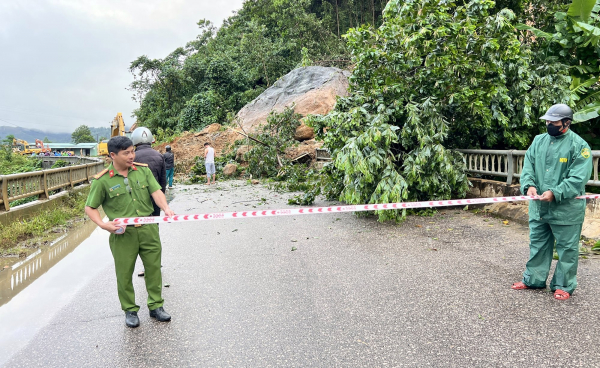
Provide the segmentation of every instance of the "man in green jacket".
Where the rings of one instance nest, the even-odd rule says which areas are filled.
[[[550,286],[557,300],[568,300],[577,285],[576,277],[578,264],[579,243],[586,206],[586,200],[574,198],[585,193],[585,186],[591,175],[592,161],[590,147],[582,138],[569,129],[574,114],[567,105],[559,104],[553,106],[539,119],[546,120],[547,133],[536,136],[532,144],[527,151],[520,179],[522,193],[539,198],[529,201],[530,253],[522,281],[512,285],[513,289],[520,290],[524,289],[545,288],[553,257],[553,251],[555,244],[559,259]]]
[[[139,255],[144,265],[146,274],[145,281],[148,294],[147,304],[152,318],[162,322],[170,322],[171,316],[163,309],[161,262],[162,248],[157,224],[150,224],[131,226],[124,228],[113,222],[114,218],[129,217],[141,217],[150,216],[154,210],[151,197],[169,218],[175,214],[169,207],[160,186],[146,165],[133,162],[135,155],[133,143],[128,137],[118,136],[110,139],[107,145],[112,161],[107,169],[96,175],[86,202],[85,212],[99,227],[111,233],[109,239],[110,248],[114,258],[119,300],[126,317],[126,326],[131,327],[139,326],[138,312],[140,308],[136,303],[132,277],[136,260]],[[109,221],[104,223],[98,209],[101,205]]]

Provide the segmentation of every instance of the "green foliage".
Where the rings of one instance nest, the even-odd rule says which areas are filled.
[[[155,130],[153,130],[153,134],[156,144],[158,144],[166,142],[170,142],[172,141],[178,136],[179,132],[170,128],[168,128],[164,129],[160,127]]]
[[[290,165],[286,167],[281,171],[279,176],[274,179],[279,182],[272,186],[276,190],[281,192],[286,191],[293,192],[302,191],[303,193],[294,196],[288,200],[288,204],[301,205],[311,205],[315,200],[317,196],[321,194],[321,183],[320,185],[321,176],[314,170],[304,164],[299,164],[297,165]]]
[[[55,161],[51,168],[53,169],[55,168],[59,168],[66,167],[70,165],[67,161],[62,160],[59,160]]]
[[[537,53],[542,60],[540,64],[549,58],[560,59],[567,67],[572,80],[570,87],[572,105],[575,111],[574,122],[581,122],[571,128],[579,134],[591,145],[592,149],[600,149],[600,128],[598,124],[600,120],[600,83],[598,83],[600,76],[600,18],[598,13],[600,9],[600,1],[592,0],[574,0],[568,2],[560,1],[561,6],[553,8],[552,12],[547,12],[552,18],[553,29],[540,29],[522,24],[518,25],[519,29],[530,31],[536,38],[534,44],[537,48]]]
[[[285,149],[297,143],[293,138],[296,129],[300,124],[300,115],[294,112],[294,106],[286,107],[282,113],[277,113],[273,111],[268,116],[266,124],[260,127],[259,133],[255,138],[263,144],[255,143],[250,151],[245,154],[245,158],[248,162],[248,167],[247,172],[256,178],[263,177],[274,177],[278,175],[280,169],[290,164],[284,156]]]
[[[269,178],[271,188],[280,192],[304,192],[288,200],[290,204],[308,205],[313,203],[317,195],[321,193],[320,175],[306,164],[293,163],[285,157],[285,150],[299,143],[293,139],[296,129],[300,124],[301,115],[295,113],[293,105],[284,109],[281,113],[271,112],[265,125],[260,128],[259,134],[254,137],[259,142],[251,141],[252,147],[245,155],[244,159],[249,163],[246,172],[256,178],[264,177]]]
[[[81,190],[68,192],[69,194],[58,207],[49,211],[44,211],[37,215],[24,221],[16,221],[4,226],[0,224],[0,249],[5,250],[16,246],[19,242],[32,237],[44,236],[53,228],[67,224],[70,219],[77,217],[81,217],[84,211],[85,203],[90,188]]]
[[[10,134],[9,133],[0,143],[0,159],[6,163],[10,163],[12,160],[14,156],[13,155],[13,140],[15,139],[14,135]]]
[[[46,143],[53,143],[47,138],[49,137],[44,137],[43,142]]]
[[[35,171],[38,171],[42,169],[42,161],[32,157],[13,153],[11,148],[6,144],[2,146],[2,152],[0,155],[0,175],[5,175]]]
[[[159,128],[176,131],[199,130],[210,123],[223,123],[282,76],[298,66],[307,65],[348,66],[349,56],[340,36],[350,28],[365,24],[379,24],[386,1],[364,0],[343,1],[327,0],[257,0],[244,2],[242,9],[225,21],[220,30],[207,20],[199,21],[200,35],[194,40],[161,59],[151,59],[143,55],[132,62],[129,69],[135,78],[129,88],[133,93],[133,98],[141,104],[134,113],[140,123],[150,128],[153,132]]]
[[[184,107],[180,114],[180,119],[178,125],[178,129],[182,131],[197,129],[200,130],[206,126],[215,123],[222,123],[226,115],[226,110],[222,108],[224,102],[219,94],[215,93],[212,89],[207,91],[196,94],[186,102]]]
[[[312,65],[313,63],[311,59],[310,61],[308,49],[305,47],[303,48],[302,49],[302,61],[301,63],[302,67],[307,67]]]
[[[593,9],[596,4],[596,0],[573,0],[573,1],[568,10],[567,15],[574,18],[578,18],[584,21],[587,21],[592,13]]]
[[[76,144],[81,143],[93,143],[97,140],[93,137],[91,132],[88,126],[84,125],[82,125],[75,129],[71,136],[72,138],[72,142]]]
[[[554,103],[569,100],[569,78],[562,64],[553,59],[547,60],[543,67],[533,68],[534,57],[526,45],[522,45],[512,24],[516,14],[505,9],[493,14],[494,2],[487,0],[473,0],[462,5],[434,0],[392,0],[387,5],[382,26],[376,30],[366,27],[351,30],[346,36],[356,66],[350,79],[351,95],[339,99],[334,111],[326,116],[314,117],[308,120],[332,154],[333,164],[326,171],[330,178],[324,185],[326,195],[335,197],[347,203],[380,203],[464,197],[468,185],[462,157],[451,148],[526,148],[543,126],[537,119],[539,113]],[[398,211],[378,211],[379,220],[401,220],[407,213]]]

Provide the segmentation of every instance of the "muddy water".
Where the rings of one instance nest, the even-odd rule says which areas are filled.
[[[82,287],[101,270],[112,264],[112,257],[108,245],[108,233],[100,229],[92,222],[88,222],[53,242],[51,246],[42,248],[23,260],[0,272],[0,366],[25,345],[63,306],[67,304]]]
[[[24,259],[11,265],[0,273],[0,307],[8,302],[51,268],[73,251],[84,240],[90,236],[97,226],[93,222],[89,221],[88,222],[53,241],[49,246],[41,248]]]

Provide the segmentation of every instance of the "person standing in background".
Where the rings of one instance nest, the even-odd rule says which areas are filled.
[[[173,185],[174,167],[174,155],[171,151],[171,147],[172,146],[168,145],[165,147],[166,151],[163,155],[165,164],[167,180],[168,182],[169,189],[172,189]]]
[[[210,143],[206,142],[204,145],[205,148],[204,153],[205,164],[207,179],[207,185],[211,185],[211,180],[210,179],[212,174],[213,181],[212,184],[217,184],[216,183],[216,172],[214,160],[214,148],[211,147]]]
[[[141,163],[146,164],[161,187],[163,194],[166,192],[166,173],[164,160],[161,154],[157,151],[151,148],[151,145],[154,141],[153,135],[149,129],[141,126],[133,131],[131,139],[136,149],[135,152],[135,161]],[[160,216],[160,209],[155,202],[153,198],[151,198],[153,209],[151,216]],[[141,270],[138,274],[139,278],[145,276],[145,270]]]
[[[152,149],[151,145],[154,141],[153,135],[149,129],[144,127],[139,127],[132,132],[131,140],[136,148],[135,155],[135,161],[140,163],[147,164],[156,180],[160,185],[164,194],[166,191],[166,171],[164,158],[157,150]],[[160,216],[160,209],[153,200],[154,213],[153,211],[152,216]]]

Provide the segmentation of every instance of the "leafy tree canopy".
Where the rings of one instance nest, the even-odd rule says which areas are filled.
[[[380,24],[382,11],[386,2],[382,0],[358,0],[350,1],[328,0],[247,0],[239,12],[226,20],[220,30],[207,20],[199,21],[200,34],[196,39],[177,49],[163,59],[151,59],[143,55],[131,63],[130,70],[135,79],[130,86],[134,99],[140,103],[140,108],[134,112],[136,119],[154,131],[160,129],[168,131],[198,130],[212,123],[230,120],[237,111],[274,83],[279,78],[308,60],[318,65],[347,66],[350,59],[344,41],[340,36],[350,28],[365,24]]]
[[[2,141],[2,143],[4,143],[6,145],[12,146],[13,142],[13,141],[15,138],[16,137],[12,134],[8,134]]]
[[[328,168],[327,194],[349,203],[380,203],[464,197],[468,185],[462,157],[451,148],[526,148],[533,138],[543,127],[538,118],[548,107],[557,102],[569,102],[569,75],[564,65],[556,58],[545,58],[543,66],[536,66],[535,57],[527,45],[522,45],[513,24],[517,20],[514,12],[507,9],[498,11],[491,0],[473,0],[469,2],[426,0],[391,0],[386,7],[383,24],[377,29],[362,27],[350,31],[346,36],[355,67],[350,80],[352,93],[346,98],[340,98],[333,113],[323,117],[315,117],[310,121],[332,154],[333,166]],[[403,218],[406,212],[382,211],[378,213],[380,220]]]
[[[574,120],[581,123],[573,126],[573,130],[580,134],[595,149],[600,149],[600,128],[598,124],[600,120],[600,62],[600,0],[574,0],[567,3],[561,1],[561,6],[555,6],[555,11],[547,13],[546,18],[551,18],[552,27],[541,27],[535,22],[527,22],[516,27],[527,32],[528,40],[537,50],[537,54],[541,57],[558,58],[565,63],[572,80],[570,87],[572,103],[575,113]]]
[[[81,143],[91,143],[96,142],[96,140],[92,135],[90,130],[88,126],[84,125],[82,125],[75,129],[71,136],[72,138],[72,142],[76,144]]]

